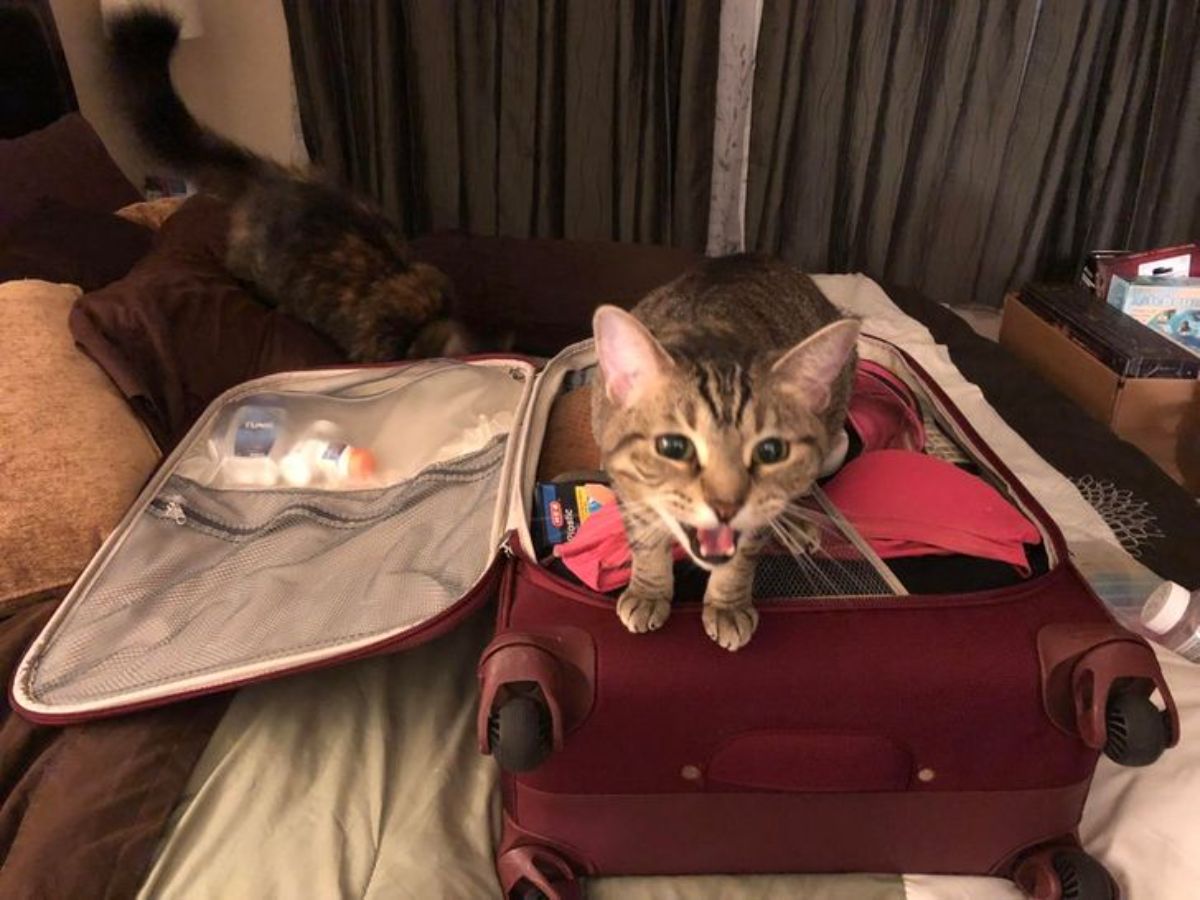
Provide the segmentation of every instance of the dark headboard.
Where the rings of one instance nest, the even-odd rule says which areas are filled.
[[[16,137],[48,125],[65,114],[77,109],[77,101],[48,0],[0,0],[0,139]]]

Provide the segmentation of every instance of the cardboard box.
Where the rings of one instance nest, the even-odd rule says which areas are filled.
[[[1193,494],[1200,497],[1200,381],[1193,379],[1159,378],[1122,378],[1022,303],[1015,294],[1006,297],[1000,332],[1001,345],[1083,408],[1090,415],[1109,426],[1117,435],[1137,446],[1173,478]]]

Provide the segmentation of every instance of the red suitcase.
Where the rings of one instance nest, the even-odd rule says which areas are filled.
[[[699,603],[679,598],[664,629],[644,636],[627,633],[614,613],[613,600],[559,577],[533,560],[526,528],[510,542],[514,559],[502,583],[496,635],[480,661],[479,748],[501,761],[504,818],[496,865],[505,891],[516,897],[576,897],[586,875],[784,872],[917,872],[1007,875],[1033,897],[1099,899],[1117,892],[1105,870],[1080,849],[1075,833],[1099,753],[1129,764],[1145,764],[1178,738],[1177,714],[1151,649],[1116,623],[1070,562],[1059,529],[915,362],[888,344],[867,340],[863,351],[902,376],[956,443],[997,480],[1042,533],[1050,561],[1047,572],[1009,588],[949,595],[778,599],[758,603],[762,619],[753,641],[736,655],[721,650],[702,631]],[[1157,690],[1165,711],[1150,701]]]
[[[281,373],[241,385],[214,401],[156,473],[22,658],[10,685],[14,709],[34,721],[62,724],[110,716],[415,645],[453,626],[499,592],[499,632],[481,662],[480,745],[513,768],[541,765],[503,777],[505,831],[497,862],[505,890],[570,897],[579,876],[595,873],[886,871],[1010,874],[1037,897],[1107,898],[1113,887],[1104,871],[1079,851],[1073,835],[1098,753],[1143,765],[1177,739],[1177,716],[1149,646],[1114,622],[1068,561],[1061,533],[931,381],[897,349],[864,336],[859,355],[891,368],[914,390],[951,444],[960,445],[1040,530],[1048,562],[1045,573],[1003,590],[935,596],[866,596],[856,589],[820,599],[781,598],[759,603],[762,622],[752,644],[732,656],[711,643],[700,628],[698,604],[681,601],[664,630],[640,637],[624,632],[607,597],[580,589],[533,562],[530,504],[547,433],[587,445],[587,426],[573,434],[551,421],[562,390],[595,362],[589,343],[569,348],[542,368],[514,357]],[[295,440],[320,420],[339,422],[346,446],[371,446],[378,456],[378,483],[368,485],[261,483],[263,458],[238,456],[241,415],[260,427],[269,408]]]

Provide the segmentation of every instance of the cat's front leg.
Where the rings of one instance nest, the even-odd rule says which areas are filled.
[[[739,547],[733,558],[712,570],[705,594],[702,612],[702,622],[709,637],[726,650],[736,651],[749,642],[758,625],[759,615],[753,605],[752,590],[758,556],[748,546]]]
[[[630,632],[639,633],[657,630],[665,623],[670,613],[673,590],[673,564],[670,541],[661,539],[635,543],[632,548],[632,571],[630,583],[617,602],[617,612],[622,622]]]

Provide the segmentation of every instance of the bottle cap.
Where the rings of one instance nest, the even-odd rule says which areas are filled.
[[[363,481],[368,479],[375,473],[376,463],[374,454],[367,448],[349,447],[341,459],[343,476],[356,481]]]
[[[1166,634],[1182,620],[1190,605],[1191,595],[1187,589],[1172,581],[1166,581],[1154,590],[1147,599],[1141,611],[1141,621],[1150,630],[1159,635]]]

